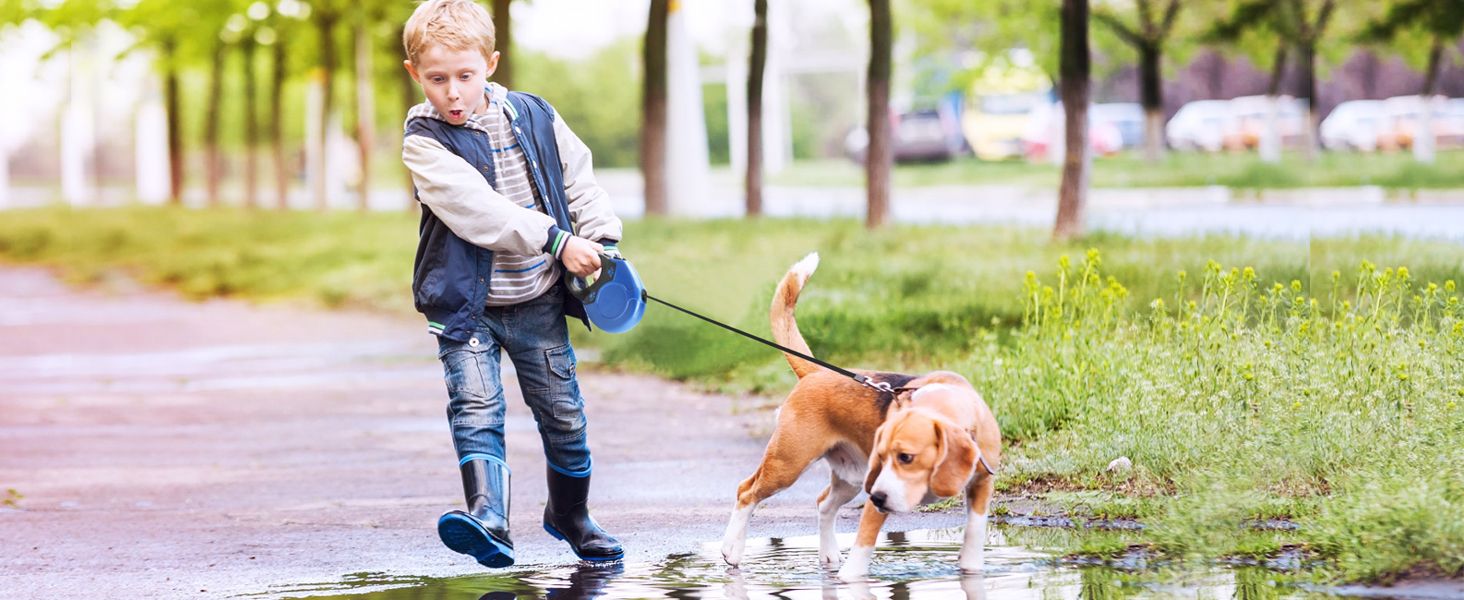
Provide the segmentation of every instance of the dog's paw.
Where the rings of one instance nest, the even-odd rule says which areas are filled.
[[[848,582],[863,581],[868,578],[868,571],[867,567],[861,567],[852,562],[847,562],[838,571],[837,576],[841,581]]]
[[[732,567],[739,567],[742,559],[743,549],[740,544],[730,541],[728,541],[723,544],[721,552],[725,562]]]
[[[958,558],[958,566],[962,573],[967,574],[976,574],[984,572],[984,562],[982,554],[976,552],[973,556],[962,553]]]
[[[821,562],[824,567],[829,568],[838,567],[842,565],[843,561],[841,553],[836,549],[830,550],[821,550],[820,553]]]

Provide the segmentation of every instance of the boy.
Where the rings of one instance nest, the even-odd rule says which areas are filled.
[[[575,376],[575,356],[569,344],[565,316],[585,317],[584,307],[559,284],[563,269],[584,278],[600,268],[599,251],[614,253],[623,228],[591,171],[591,153],[543,99],[487,82],[498,61],[491,18],[485,9],[470,0],[431,0],[420,5],[406,24],[403,41],[407,57],[404,65],[429,101],[410,109],[405,126],[403,161],[411,172],[423,213],[413,279],[414,302],[438,338],[449,398],[448,413],[468,508],[450,511],[440,518],[437,531],[446,546],[492,568],[514,563],[513,545],[509,535],[509,470],[504,459],[504,397],[499,375],[500,347],[513,361],[525,400],[537,421],[546,457],[549,496],[544,513],[544,528],[586,561],[622,559],[622,547],[589,516],[586,505],[591,465],[582,400]]]

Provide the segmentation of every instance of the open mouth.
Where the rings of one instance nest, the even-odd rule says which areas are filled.
[[[459,109],[460,110],[452,110],[448,111],[449,117],[450,119],[457,120],[463,118],[464,114],[464,111]]]

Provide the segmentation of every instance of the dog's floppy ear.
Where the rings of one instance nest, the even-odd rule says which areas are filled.
[[[866,478],[864,484],[864,490],[867,494],[881,473],[883,461],[883,451],[884,439],[887,435],[888,421],[876,430],[875,440],[870,453]]]
[[[971,476],[977,460],[979,451],[969,433],[960,427],[941,420],[935,421],[936,433],[941,450],[941,457],[931,475],[929,486],[931,493],[940,497],[953,497],[964,489]]]

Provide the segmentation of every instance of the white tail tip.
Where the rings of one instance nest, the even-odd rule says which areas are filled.
[[[813,274],[819,264],[819,256],[816,251],[807,255],[793,266],[791,270],[805,279]]]

